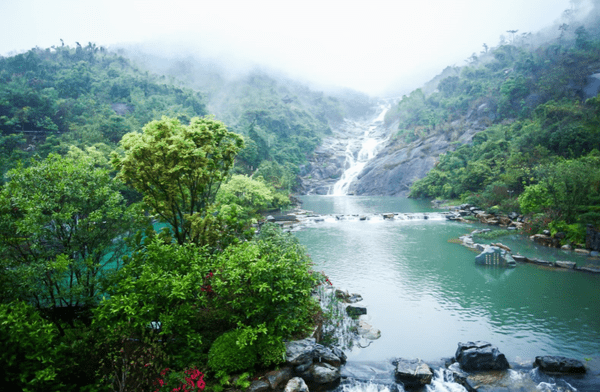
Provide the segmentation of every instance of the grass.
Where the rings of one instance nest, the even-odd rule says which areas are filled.
[[[474,239],[479,239],[490,240],[506,236],[511,234],[511,232],[507,230],[491,230],[493,231],[472,234]]]

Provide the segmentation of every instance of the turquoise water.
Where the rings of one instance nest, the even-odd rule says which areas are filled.
[[[335,286],[362,294],[373,326],[381,330],[382,337],[363,349],[355,349],[348,353],[350,360],[377,361],[395,357],[416,358],[433,361],[454,356],[458,341],[486,340],[497,346],[511,362],[530,362],[538,355],[562,355],[581,359],[600,355],[600,276],[572,271],[556,270],[523,264],[514,269],[500,269],[474,265],[475,252],[449,241],[482,226],[438,220],[385,221],[372,220],[367,221],[327,221],[297,232],[296,236],[307,248],[315,264],[315,269],[325,271]],[[303,198],[305,208],[322,214],[329,213],[357,214],[380,212],[407,212],[432,211],[428,203],[406,199],[386,197],[341,197],[312,196]],[[518,246],[519,241],[515,239],[511,246]],[[566,259],[559,254],[558,259]]]

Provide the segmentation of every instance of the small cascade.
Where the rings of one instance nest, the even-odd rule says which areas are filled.
[[[377,130],[382,124],[385,114],[390,107],[389,105],[382,105],[380,114],[372,121],[372,125],[357,140],[348,142],[345,152],[345,156],[344,171],[340,179],[333,186],[329,194],[333,196],[338,196],[347,195],[350,184],[358,177],[369,160],[373,159],[377,154],[380,148],[387,139],[385,138],[377,137]],[[356,145],[361,145],[355,157]]]

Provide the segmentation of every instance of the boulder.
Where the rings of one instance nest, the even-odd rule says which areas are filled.
[[[255,380],[257,381],[253,381],[247,391],[250,392],[263,392],[270,391],[270,386],[268,382],[264,380]]]
[[[433,376],[433,370],[425,363],[419,359],[408,360],[404,359],[398,359],[393,363],[396,367],[395,372],[395,381],[403,384],[405,388],[418,388],[431,383]]]
[[[366,339],[373,340],[379,339],[381,336],[381,331],[375,328],[365,320],[361,318],[358,323],[357,331],[359,335],[360,335]]]
[[[458,347],[455,355],[455,359],[463,370],[468,371],[502,370],[505,370],[509,368],[508,362],[504,354],[500,353],[497,347],[491,345],[491,343],[483,341],[478,341],[476,342],[458,343]]]
[[[308,339],[298,340],[299,341],[286,342],[286,361],[293,366],[297,366],[308,363],[312,363],[314,356],[314,351],[317,344],[314,338],[306,338]]]
[[[536,234],[530,237],[531,240],[544,246],[552,247],[557,245],[559,244],[559,240],[553,238],[548,235],[542,234]]]
[[[497,266],[508,267],[512,267],[516,266],[516,263],[512,256],[505,250],[497,246],[487,246],[475,259],[476,264],[481,265]]]
[[[550,374],[583,374],[587,371],[584,365],[581,361],[575,359],[558,356],[539,356],[535,358],[533,366],[539,368],[542,372]]]
[[[384,213],[383,216],[384,220],[385,219],[393,220],[394,218],[394,213]]]
[[[341,289],[336,289],[335,294],[336,297],[346,303],[354,303],[362,301],[363,299],[361,295],[353,293],[351,294],[346,291],[340,290]]]
[[[281,385],[288,382],[292,377],[292,369],[289,367],[285,367],[278,370],[276,370],[269,372],[264,376],[269,383],[271,388],[275,390]]]
[[[334,366],[340,366],[343,360],[330,349],[316,342],[314,338],[308,338],[302,340],[286,342],[286,361],[292,366],[296,367],[296,371],[302,372],[307,368],[315,361],[328,363]],[[303,368],[298,369],[299,365]]]
[[[576,264],[576,262],[566,261],[556,261],[555,264],[558,267],[564,268],[571,269],[575,268]]]
[[[367,310],[365,307],[351,306],[347,306],[346,309],[346,313],[351,317],[356,317],[367,314]]]
[[[501,243],[493,243],[490,245],[495,246],[496,246],[502,249],[503,249],[508,252],[511,252],[511,248]]]
[[[600,232],[592,225],[588,225],[586,228],[586,248],[596,251],[600,251]]]
[[[309,390],[306,384],[303,379],[299,377],[295,377],[290,380],[286,385],[284,392],[309,392]]]
[[[339,382],[341,375],[340,369],[327,363],[314,363],[309,370],[309,371],[303,374],[303,378],[310,383],[315,384],[325,384],[330,385]]]
[[[507,226],[509,226],[512,222],[512,220],[510,218],[503,216],[499,218],[500,225]]]
[[[292,367],[294,375],[302,377],[310,388],[332,387],[339,383],[341,375],[340,368],[341,364],[346,362],[346,358],[340,350],[335,351],[317,343],[314,338],[308,338],[302,340],[290,342],[286,342],[286,357],[288,365]]]

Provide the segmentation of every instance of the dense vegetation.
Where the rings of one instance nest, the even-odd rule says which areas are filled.
[[[36,48],[15,56],[0,59],[0,169],[3,173],[15,165],[18,160],[36,154],[44,157],[53,152],[64,155],[71,145],[83,148],[94,145],[105,151],[114,148],[124,134],[139,129],[145,124],[164,115],[178,118],[186,123],[191,117],[207,115],[207,111],[202,96],[197,92],[167,83],[165,78],[143,72],[134,66],[125,58],[108,52],[103,48],[91,43],[84,47],[79,45],[75,48],[61,46],[45,49]]]
[[[528,232],[536,232],[545,229],[567,232],[567,242],[583,243],[586,223],[600,226],[600,98],[585,100],[583,90],[589,75],[600,70],[600,34],[597,15],[590,27],[561,25],[562,37],[537,47],[530,46],[525,39],[504,44],[469,59],[471,64],[460,69],[446,69],[434,92],[427,94],[418,89],[403,99],[387,121],[399,120],[398,143],[404,143],[435,134],[444,134],[451,140],[455,140],[457,126],[468,126],[476,121],[487,129],[474,135],[471,143],[462,145],[456,140],[455,150],[441,156],[437,165],[426,177],[414,183],[410,193],[411,197],[458,199],[497,211],[519,211],[530,216]]]
[[[306,335],[319,308],[310,293],[323,278],[312,271],[305,251],[292,236],[282,233],[278,226],[265,225],[257,237],[255,225],[262,212],[287,206],[298,166],[342,115],[337,101],[306,89],[305,94],[332,113],[312,114],[296,96],[281,101],[290,92],[266,76],[250,76],[234,100],[225,104],[235,114],[225,115],[235,132],[208,115],[202,94],[175,84],[172,80],[141,71],[128,60],[93,45],[36,49],[0,60],[0,163],[3,176],[0,193],[0,340],[5,348],[0,355],[3,385],[10,390],[168,390],[193,383],[197,391],[207,386],[216,391],[227,385],[231,373],[256,370],[283,361],[283,339]]]
[[[237,153],[244,147],[242,138],[211,117],[192,118],[187,126],[175,118],[165,117],[147,124],[142,131],[125,134],[109,163],[94,147],[83,150],[73,146],[65,157],[53,154],[10,170],[0,191],[0,337],[3,386],[10,390],[169,391],[185,386],[197,390],[219,390],[228,385],[231,373],[256,370],[284,361],[284,339],[307,336],[320,309],[311,292],[324,278],[313,271],[307,253],[290,234],[283,234],[278,225],[264,225],[259,236],[254,235],[255,213],[274,201],[273,190],[263,182],[239,175],[226,183]],[[130,185],[143,196],[139,203],[128,204],[121,190]],[[158,231],[150,225],[149,213],[164,227]]]

